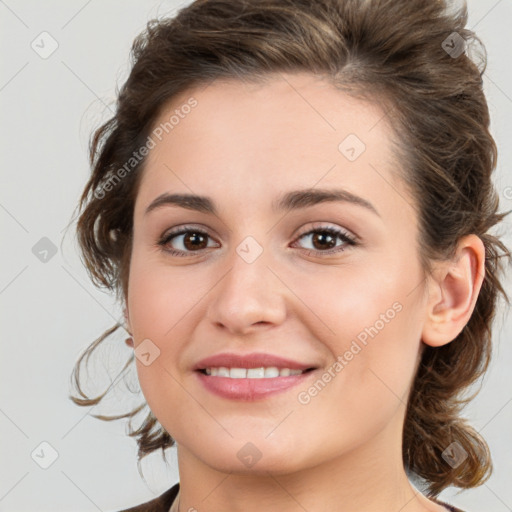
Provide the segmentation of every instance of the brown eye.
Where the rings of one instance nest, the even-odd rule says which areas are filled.
[[[184,256],[192,252],[198,252],[212,246],[208,246],[209,234],[196,228],[183,228],[178,231],[171,232],[164,235],[158,243],[166,251],[173,255],[177,255]]]
[[[317,232],[312,235],[312,242],[315,248],[322,249],[329,249],[336,246],[336,237],[331,234],[327,232]]]
[[[349,246],[357,245],[356,240],[343,231],[329,227],[323,227],[314,229],[300,236],[297,240],[308,239],[312,247],[305,247],[308,249],[307,254],[314,255],[321,255],[341,252]],[[342,244],[337,244],[337,240],[341,240]]]
[[[201,233],[195,232],[189,232],[184,235],[183,244],[187,250],[191,250],[205,248],[205,240],[207,246],[207,236]]]

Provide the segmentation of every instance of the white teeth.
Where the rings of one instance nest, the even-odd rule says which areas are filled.
[[[222,377],[230,377],[230,372],[228,368],[224,367],[219,367],[217,371],[217,376]]]
[[[255,368],[247,369],[246,373],[247,378],[264,378],[265,376],[265,370],[264,366],[259,368]]]
[[[265,377],[268,378],[274,378],[279,376],[280,372],[278,368],[276,367],[267,367],[269,368],[265,368]]]
[[[247,370],[244,368],[232,368],[230,369],[229,370],[229,377],[233,379],[247,378]]]
[[[269,378],[284,377],[302,374],[302,370],[297,369],[270,367],[263,367],[246,369],[244,368],[210,367],[205,369],[205,373],[210,376],[225,377],[236,379],[240,379],[245,378],[254,379]]]

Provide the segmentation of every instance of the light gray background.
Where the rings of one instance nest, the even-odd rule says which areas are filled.
[[[158,452],[142,461],[146,482],[137,473],[135,440],[126,436],[124,421],[105,423],[88,415],[88,409],[76,406],[68,399],[70,371],[82,350],[122,315],[112,298],[92,286],[78,257],[72,223],[65,238],[64,234],[88,175],[87,147],[91,131],[109,117],[116,91],[127,76],[129,50],[134,37],[143,29],[148,18],[173,13],[184,2],[107,0],[71,1],[0,0],[0,28],[2,63],[0,74],[1,136],[1,170],[0,213],[2,240],[0,275],[0,297],[2,336],[2,357],[0,361],[0,511],[115,511],[152,498],[178,480],[174,449],[169,450],[167,469]],[[495,360],[478,397],[466,411],[467,417],[489,442],[495,463],[495,473],[485,486],[458,494],[455,489],[443,492],[442,497],[470,512],[512,512],[512,375],[512,320],[501,307],[495,330]],[[504,210],[512,208],[512,75],[510,58],[512,11],[512,0],[470,0],[470,28],[475,28],[488,48],[489,64],[485,82],[493,121],[491,125],[501,153],[496,181]],[[57,247],[57,254],[42,263],[31,250],[45,236]],[[48,51],[51,40],[40,43],[43,30],[59,43],[56,51],[45,60],[31,48],[32,40]],[[39,443],[48,441],[59,456],[48,469],[41,469],[31,456],[44,463],[51,452]],[[117,352],[107,348],[104,359],[113,365],[129,354],[126,347]],[[506,241],[510,246],[512,220],[508,218]],[[124,344],[122,333],[109,344]],[[509,275],[506,290],[512,292]],[[110,410],[98,407],[92,413]],[[98,385],[106,381],[98,374]]]

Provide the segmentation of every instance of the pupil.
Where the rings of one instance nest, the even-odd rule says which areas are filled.
[[[190,250],[191,249],[196,248],[201,244],[199,243],[204,242],[205,237],[201,234],[197,233],[194,233],[190,235],[185,237],[184,242],[185,247]],[[190,239],[192,242],[191,244],[187,243]]]
[[[335,238],[330,234],[315,234],[313,240],[314,244],[319,241],[321,245],[319,246],[324,248],[326,247],[325,242],[329,239],[327,246],[329,248],[331,248],[335,246]],[[324,244],[322,247],[322,243]]]

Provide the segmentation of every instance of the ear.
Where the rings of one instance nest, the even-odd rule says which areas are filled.
[[[422,341],[426,344],[433,347],[442,346],[454,340],[460,333],[468,322],[474,309],[483,281],[485,273],[485,247],[482,241],[477,235],[472,234],[464,237],[459,241],[454,258],[448,261],[440,262],[434,270],[429,282],[429,298],[422,335]]]

